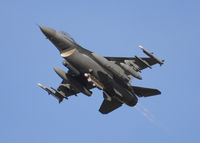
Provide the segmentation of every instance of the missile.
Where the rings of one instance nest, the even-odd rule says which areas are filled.
[[[65,93],[62,92],[57,90],[58,89],[56,89],[52,87],[49,87],[56,92],[55,94],[56,96],[56,93],[63,97],[64,98],[68,99],[65,94]]]
[[[123,63],[120,63],[120,65],[123,69],[136,78],[141,80],[142,78],[135,70],[128,65]]]
[[[56,89],[52,87],[50,87],[51,89],[58,93],[65,98],[68,99],[65,95],[60,92],[62,91],[59,91]]]
[[[134,57],[137,59],[145,65],[151,69],[152,69],[151,65],[148,65],[150,64],[141,58],[137,56]]]
[[[38,86],[42,88],[44,90],[48,92],[48,94],[53,94],[55,93],[48,88],[39,83],[38,82]]]
[[[55,97],[56,99],[58,99],[59,103],[61,103],[63,101],[63,98],[66,98],[67,99],[68,98],[54,88],[50,87],[57,92],[55,93],[48,88],[39,83],[38,83],[38,86],[41,87],[44,90],[47,91],[49,95],[51,94],[53,97]],[[57,93],[57,94],[56,94]]]
[[[141,48],[145,54],[157,61],[160,65],[161,66],[164,62],[164,60],[160,60],[153,55],[153,53],[151,53],[145,49],[141,46],[139,46],[140,50]]]

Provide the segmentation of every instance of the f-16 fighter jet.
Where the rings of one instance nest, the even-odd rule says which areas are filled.
[[[58,68],[54,68],[55,72],[59,75],[62,80],[60,86],[56,89],[51,87],[52,90],[44,86],[39,83],[38,86],[39,86],[53,96],[58,99],[59,103],[73,95],[77,95],[78,93],[82,93],[88,96],[92,95],[91,88],[97,88],[103,92],[103,96],[104,100],[99,110],[102,114],[107,114],[118,108],[124,104],[132,107],[136,105],[138,101],[138,97],[145,97],[162,94],[159,90],[156,89],[134,86],[131,85],[131,79],[136,78],[140,80],[142,79],[141,75],[139,74],[143,69],[148,68],[152,68],[152,65],[157,64],[163,65],[164,61],[157,58],[151,53],[146,50],[141,46],[139,46],[148,57],[146,58],[142,58],[137,56],[133,57],[104,57],[90,51],[84,48],[79,45],[66,33],[57,31],[48,27],[40,26],[42,32],[55,46],[59,51],[61,56],[64,60],[63,65],[68,68],[67,72]]]

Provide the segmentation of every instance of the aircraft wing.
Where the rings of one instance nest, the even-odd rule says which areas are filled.
[[[123,63],[130,65],[137,71],[140,71],[148,67],[152,68],[151,67],[152,65],[157,64],[157,61],[152,58],[142,58],[138,57],[141,59],[142,59],[142,61],[137,58],[131,57],[105,57],[107,60],[115,62],[118,64]]]
[[[85,80],[83,79],[85,78],[79,77],[78,76],[74,78],[81,80],[80,81],[82,82],[83,86],[78,88],[69,81],[63,80],[57,89],[56,89],[52,87],[50,88],[53,90],[51,90],[48,88],[44,86],[39,83],[38,86],[39,86],[46,91],[57,99],[59,100],[59,103],[63,101],[64,97],[66,99],[68,99],[69,96],[76,95],[81,92],[88,95],[89,96],[93,93],[90,91],[89,90],[95,87],[90,83]]]
[[[61,93],[62,92],[66,97],[67,98],[70,96],[78,94],[79,92],[73,89],[72,88],[70,84],[70,83],[67,82],[63,80],[57,89],[56,93]]]
[[[154,56],[153,53],[150,52],[145,49],[141,46],[138,47],[143,50],[143,52],[149,57],[145,58],[139,57],[138,56],[132,57],[104,57],[110,61],[112,61],[118,64],[119,65],[121,64],[119,63],[124,63],[128,65],[134,69],[136,71],[140,71],[148,67],[151,68],[152,68],[151,66],[158,63],[158,64],[162,65],[164,62],[164,60],[161,60]]]

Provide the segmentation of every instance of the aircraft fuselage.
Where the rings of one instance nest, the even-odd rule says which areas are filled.
[[[78,71],[79,72],[74,72],[84,77],[95,86],[102,90],[103,90],[105,98],[110,99],[111,97],[117,99],[117,100],[130,106],[132,106],[136,105],[138,100],[134,93],[131,89],[128,84],[129,78],[124,72],[124,71],[121,67],[114,63],[110,61],[109,61],[103,57],[83,48],[77,44],[74,40],[70,38],[66,35],[61,32],[59,32],[49,28],[40,26],[42,27],[40,27],[42,31],[46,36],[56,47],[60,52],[60,55],[67,61],[69,65]]]

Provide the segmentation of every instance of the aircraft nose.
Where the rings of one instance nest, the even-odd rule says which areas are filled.
[[[56,30],[43,26],[39,26],[40,29],[47,38],[50,39],[55,36],[56,32]]]

